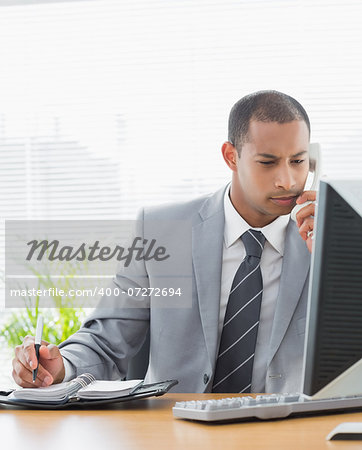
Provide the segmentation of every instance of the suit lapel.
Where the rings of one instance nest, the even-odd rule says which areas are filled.
[[[225,187],[205,202],[199,212],[201,221],[193,227],[192,236],[192,253],[199,306],[203,331],[210,361],[212,368],[214,366],[217,349],[219,312],[220,304],[221,271],[222,265],[223,242],[224,228],[224,209],[223,202]]]
[[[301,238],[295,223],[291,219],[287,227],[285,248],[282,266],[281,278],[272,330],[269,356],[268,361],[268,366],[276,353],[288,328],[302,292],[309,270],[310,254],[305,243]]]

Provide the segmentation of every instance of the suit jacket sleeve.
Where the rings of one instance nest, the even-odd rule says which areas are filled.
[[[149,326],[149,297],[136,298],[127,296],[124,292],[119,295],[104,296],[95,310],[84,322],[80,330],[59,345],[61,353],[69,362],[77,375],[86,372],[90,372],[98,379],[108,379],[125,378],[127,371],[128,361],[138,352],[146,336]],[[143,260],[139,261],[132,260],[131,264],[127,267],[120,265],[116,275],[109,286],[112,293],[116,287],[121,291],[125,291],[129,288],[148,288],[149,284],[146,268]],[[143,210],[138,216],[136,236],[142,236],[138,233],[143,233]]]

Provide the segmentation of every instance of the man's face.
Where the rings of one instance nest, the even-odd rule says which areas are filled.
[[[283,124],[275,122],[266,123],[252,120],[249,127],[248,141],[242,145],[240,157],[236,154],[236,167],[233,174],[231,193],[231,199],[235,207],[245,220],[252,226],[262,227],[271,222],[281,215],[289,214],[296,203],[297,197],[302,193],[307,178],[309,167],[309,156],[308,152],[309,134],[306,122],[297,120]]]

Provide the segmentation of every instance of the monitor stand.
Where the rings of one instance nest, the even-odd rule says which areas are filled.
[[[307,397],[313,400],[341,397],[352,396],[357,396],[362,395],[362,359],[361,359],[353,365],[348,369],[332,381],[319,391],[312,396]]]

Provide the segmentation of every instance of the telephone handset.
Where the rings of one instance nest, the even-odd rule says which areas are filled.
[[[321,147],[319,143],[309,143],[309,171],[314,174],[313,180],[312,184],[309,189],[304,190],[316,190],[319,184],[319,180],[321,172]],[[310,201],[304,203],[300,205],[296,205],[291,212],[291,218],[296,222],[296,215],[298,211],[312,202]]]

